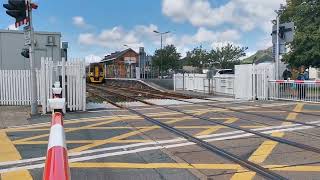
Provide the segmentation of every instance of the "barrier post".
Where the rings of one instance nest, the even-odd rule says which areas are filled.
[[[53,99],[48,99],[48,104],[52,112],[52,119],[50,133],[46,159],[44,171],[43,176],[43,180],[70,180],[70,170],[68,162],[67,148],[66,144],[65,135],[63,124],[63,110],[65,106],[65,100],[62,96],[62,88],[60,88],[60,82],[55,82],[53,90]]]

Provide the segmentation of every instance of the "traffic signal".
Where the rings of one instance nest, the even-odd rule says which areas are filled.
[[[21,53],[22,56],[26,58],[30,58],[30,56],[29,49],[23,49]]]
[[[279,36],[281,39],[285,39],[285,36],[286,30],[285,26],[280,26],[279,29]]]
[[[10,16],[16,19],[15,26],[16,24],[16,27],[20,26],[24,24],[27,24],[29,20],[28,17],[28,1],[24,0],[8,0],[8,4],[3,4],[3,7],[7,9],[6,13]]]

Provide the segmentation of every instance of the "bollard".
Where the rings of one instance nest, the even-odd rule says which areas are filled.
[[[63,124],[63,116],[62,111],[65,105],[65,99],[61,97],[61,92],[60,83],[55,83],[53,90],[53,95],[54,99],[48,99],[49,106],[53,113],[52,116],[51,126],[48,145],[47,154],[44,171],[43,176],[43,180],[70,180],[70,170],[68,162],[67,146],[66,145],[65,134]]]

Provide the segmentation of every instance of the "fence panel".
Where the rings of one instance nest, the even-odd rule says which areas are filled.
[[[297,101],[312,102],[319,103],[320,101],[320,81],[301,81],[295,80],[297,81],[289,80],[291,81],[279,80],[270,80],[269,83],[269,99],[274,100],[284,100]]]
[[[225,95],[229,95],[233,96],[234,94],[234,76],[232,75],[225,75],[217,76],[212,79],[208,79],[206,74],[175,74],[174,77],[174,84],[175,90],[184,90],[210,94],[208,93],[215,93]]]
[[[31,103],[31,88],[30,90],[31,75],[30,70],[0,70],[0,105],[17,106],[26,105],[30,105]],[[38,103],[40,104],[39,100],[40,96],[38,92]],[[37,71],[37,81],[39,78],[38,72]]]
[[[59,75],[63,76],[62,77],[63,97],[66,97],[67,106],[71,111],[80,110],[86,110],[86,92],[85,69],[85,65],[84,61],[76,61],[64,62],[64,60],[61,62],[55,63],[49,58],[41,58],[41,69],[36,71],[37,90],[38,104],[42,106],[42,112],[45,113],[51,110],[49,108],[47,105],[47,100],[52,98],[52,87],[54,82],[59,80]],[[20,106],[21,105],[31,105],[31,88],[30,84],[31,80],[31,75],[30,70],[0,70],[0,105]],[[64,89],[67,87],[67,90]]]
[[[214,88],[213,92],[215,92],[217,94],[230,95],[234,95],[234,79],[235,79],[234,75],[223,75],[219,76],[215,76],[214,79]]]

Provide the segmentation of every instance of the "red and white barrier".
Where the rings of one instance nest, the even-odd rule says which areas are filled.
[[[320,80],[312,80],[314,81],[310,80],[269,80],[270,83],[276,83],[280,84],[285,83],[289,83],[304,84],[320,84]]]
[[[49,140],[47,154],[43,176],[43,180],[70,180],[70,171],[68,163],[67,147],[66,145],[65,134],[63,124],[63,114],[61,113],[65,105],[65,99],[60,98],[59,94],[55,94],[52,96],[56,99],[49,99],[48,102],[51,110],[53,110],[51,125]],[[53,92],[61,92],[57,86]],[[54,112],[58,109],[60,112]]]

